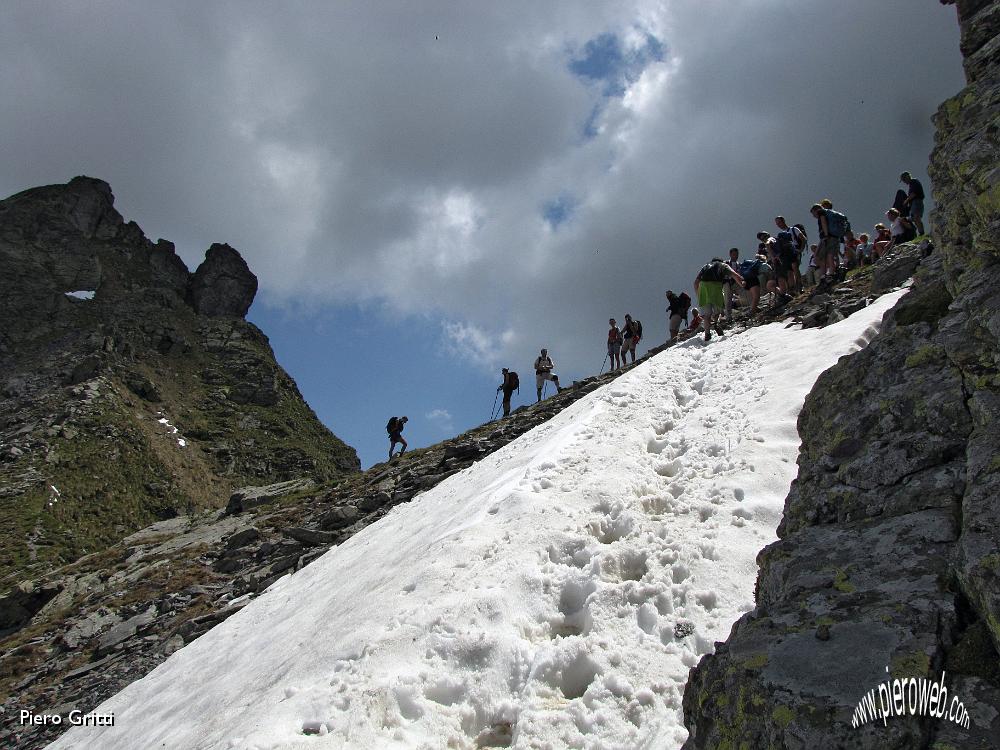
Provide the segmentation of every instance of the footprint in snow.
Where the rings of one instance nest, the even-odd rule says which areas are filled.
[[[669,443],[666,439],[662,440],[658,440],[655,438],[650,438],[647,444],[646,449],[648,453],[656,455],[660,454],[666,448]]]

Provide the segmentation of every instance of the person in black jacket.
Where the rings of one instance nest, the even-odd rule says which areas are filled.
[[[503,414],[505,417],[510,415],[511,405],[511,399],[513,392],[519,388],[519,379],[516,372],[512,372],[507,368],[502,368],[503,381],[497,389],[498,392],[503,391]]]
[[[636,357],[635,353],[636,347],[641,338],[642,332],[641,322],[637,320],[633,320],[630,314],[625,314],[625,326],[622,332],[623,340],[621,358],[623,367],[626,362],[626,357],[631,352],[631,360],[634,365]]]
[[[408,419],[407,415],[400,417],[392,417],[386,427],[389,435],[390,444],[389,453],[389,460],[392,459],[395,446],[398,443],[402,445],[399,456],[407,449],[407,443],[401,434]]]
[[[905,203],[908,208],[908,217],[914,223],[919,234],[924,234],[924,228],[922,220],[925,196],[923,187],[919,180],[912,177],[907,170],[900,175],[900,180],[908,186],[908,192]]]
[[[669,305],[667,309],[669,320],[670,341],[675,341],[678,337],[681,321],[687,319],[691,301],[690,297],[685,292],[678,296],[671,290],[667,290],[666,295]]]

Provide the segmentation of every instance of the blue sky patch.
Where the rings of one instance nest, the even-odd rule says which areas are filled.
[[[602,94],[607,97],[623,95],[628,85],[638,79],[644,69],[650,64],[664,60],[665,48],[660,40],[649,34],[645,34],[645,44],[635,49],[624,50],[621,38],[614,33],[606,32],[588,40],[581,51],[570,61],[569,70],[579,78],[592,82],[603,83]]]
[[[549,224],[552,229],[555,229],[569,219],[574,212],[577,202],[575,198],[569,193],[562,193],[556,198],[546,203],[543,207],[542,213],[543,217]]]

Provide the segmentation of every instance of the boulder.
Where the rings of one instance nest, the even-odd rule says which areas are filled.
[[[351,506],[336,507],[323,515],[320,519],[320,527],[324,530],[331,531],[341,529],[351,525],[358,519],[360,515],[357,509]]]
[[[16,631],[25,625],[53,598],[62,590],[62,585],[57,583],[45,583],[25,582],[14,588],[0,599],[0,635]]]
[[[314,483],[308,479],[296,479],[264,486],[254,487],[245,487],[237,490],[231,495],[225,514],[230,515],[239,513],[254,507],[270,503],[283,496],[312,487]]]
[[[285,535],[308,546],[317,546],[330,545],[337,541],[340,536],[338,533],[330,531],[322,531],[298,527],[292,527],[282,530]]]
[[[249,309],[257,290],[257,279],[238,252],[228,244],[212,244],[206,254],[205,259],[192,276],[187,289],[188,302],[198,314],[213,317],[233,316],[242,318]]]

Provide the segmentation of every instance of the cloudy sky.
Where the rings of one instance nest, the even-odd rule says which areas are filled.
[[[643,321],[648,345],[666,336],[663,290],[688,288],[699,265],[732,245],[748,250],[778,212],[816,232],[807,207],[826,195],[860,227],[872,227],[891,200],[904,168],[925,180],[934,110],[963,86],[954,9],[932,0],[567,0],[488,2],[38,2],[0,5],[0,194],[89,174],[112,183],[118,209],[153,238],[169,238],[193,270],[212,241],[239,248],[259,278],[261,290],[249,317],[268,334],[279,357],[326,424],[360,451],[365,466],[383,458],[387,417],[406,412],[415,445],[431,443],[487,419],[500,366],[509,365],[529,381],[537,349],[548,346],[565,381],[595,373],[601,365],[607,318],[630,312]]]

